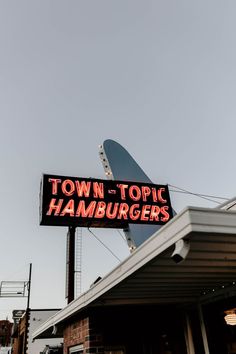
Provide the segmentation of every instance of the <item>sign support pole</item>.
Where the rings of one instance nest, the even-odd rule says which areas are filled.
[[[75,274],[75,232],[76,228],[74,226],[70,226],[68,231],[67,250],[67,298],[68,304],[72,301],[74,300],[75,286],[75,278],[74,280]]]

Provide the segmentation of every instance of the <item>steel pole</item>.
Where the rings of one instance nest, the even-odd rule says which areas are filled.
[[[76,228],[72,226],[70,226],[68,231],[67,252],[67,258],[68,256],[67,263],[67,298],[68,304],[72,301],[74,300],[75,286],[75,236],[75,232]]]

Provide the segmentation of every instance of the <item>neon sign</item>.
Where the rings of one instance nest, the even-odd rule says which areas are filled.
[[[167,185],[157,185],[146,183],[92,179],[77,177],[69,177],[44,174],[42,180],[41,188],[40,225],[68,226],[101,227],[124,228],[130,223],[143,224],[155,224],[162,225],[168,222],[172,217],[172,211],[168,189]]]

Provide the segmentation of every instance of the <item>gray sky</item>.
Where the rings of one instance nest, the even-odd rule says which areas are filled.
[[[108,138],[115,140],[125,147],[141,166],[154,183],[168,183],[194,192],[215,195],[230,198],[236,195],[235,174],[236,78],[236,2],[224,0],[169,0],[129,0],[69,1],[1,0],[0,5],[0,152],[1,173],[0,178],[1,213],[0,243],[1,247],[0,268],[0,280],[24,280],[28,278],[29,263],[33,262],[31,308],[52,308],[65,306],[66,302],[64,297],[66,228],[39,226],[39,186],[42,173],[47,173],[85,177],[106,178],[98,156],[98,145]],[[117,265],[117,260],[83,228],[82,288],[87,289],[91,282]],[[122,259],[128,256],[128,248],[116,230],[95,230],[96,234]],[[188,205],[216,207],[214,203],[176,193],[171,193],[173,207],[178,212]],[[0,299],[0,318],[10,314],[14,308],[25,308],[26,300],[13,300]]]

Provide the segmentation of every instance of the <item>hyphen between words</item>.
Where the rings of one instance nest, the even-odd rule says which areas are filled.
[[[161,222],[166,223],[170,218],[170,206],[165,204],[168,202],[165,196],[167,190],[163,186],[159,188],[145,185],[140,186],[136,184],[116,183],[113,185],[115,188],[106,189],[103,182],[65,179],[55,178],[49,178],[48,181],[50,184],[52,198],[51,198],[46,215],[51,216],[64,216],[84,218],[93,218],[102,219],[102,218],[138,221],[144,222],[146,221]],[[116,195],[116,199],[112,201],[107,201],[107,195]]]

